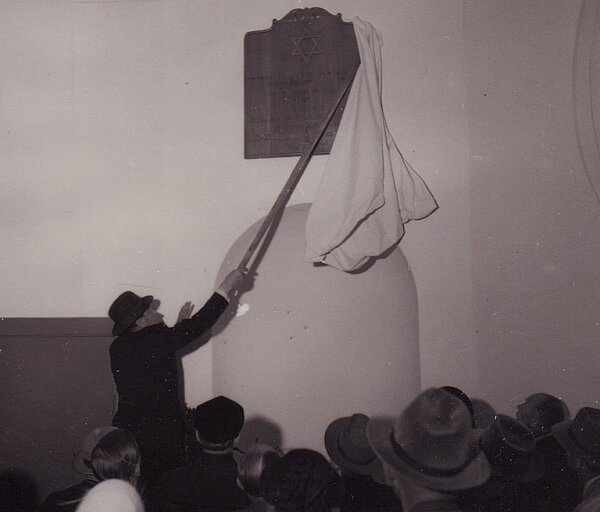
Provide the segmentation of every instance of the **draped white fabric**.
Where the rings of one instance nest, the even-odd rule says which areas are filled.
[[[400,153],[387,127],[381,101],[381,34],[370,24],[355,17],[353,22],[361,59],[328,161],[307,219],[305,260],[324,263],[345,271],[359,270],[372,256],[378,256],[398,242],[404,234],[403,224],[412,219],[423,219],[437,208],[437,204],[424,182]]]

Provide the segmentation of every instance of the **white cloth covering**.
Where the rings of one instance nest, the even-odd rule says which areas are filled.
[[[140,496],[136,489],[129,483],[118,479],[110,479],[99,483],[95,486],[86,494],[76,510],[76,512],[144,512],[144,507]]]
[[[353,23],[361,59],[327,163],[307,219],[305,260],[315,262],[321,262],[345,271],[356,271],[373,256],[378,256],[398,242],[404,234],[403,224],[412,219],[423,219],[437,208],[436,201],[424,182],[400,153],[387,127],[381,101],[381,34],[370,23],[354,18]]]

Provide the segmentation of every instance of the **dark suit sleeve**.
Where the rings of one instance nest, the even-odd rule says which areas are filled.
[[[227,308],[230,303],[221,294],[214,293],[204,306],[189,319],[181,321],[170,329],[176,350],[199,338],[212,327]]]

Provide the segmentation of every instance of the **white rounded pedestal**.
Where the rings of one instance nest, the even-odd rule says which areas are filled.
[[[247,423],[242,436],[242,446],[254,442],[280,443],[284,449],[303,447],[323,451],[323,434],[331,420],[354,413],[397,415],[420,391],[417,297],[413,276],[399,247],[364,271],[353,274],[304,261],[304,230],[309,204],[286,207],[276,233],[258,263],[253,287],[240,296],[236,317],[236,303],[214,329],[212,341],[214,395],[227,395],[245,407]],[[219,273],[218,282],[232,269],[237,266],[262,222],[259,221],[242,234],[228,252]]]

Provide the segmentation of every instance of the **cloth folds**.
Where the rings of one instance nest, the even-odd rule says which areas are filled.
[[[422,219],[437,209],[437,203],[424,182],[400,153],[387,127],[381,101],[381,34],[370,23],[354,18],[353,23],[361,59],[327,163],[307,219],[305,260],[315,262],[321,262],[345,271],[359,270],[372,256],[378,256],[398,242],[404,234],[403,224],[412,219]]]

